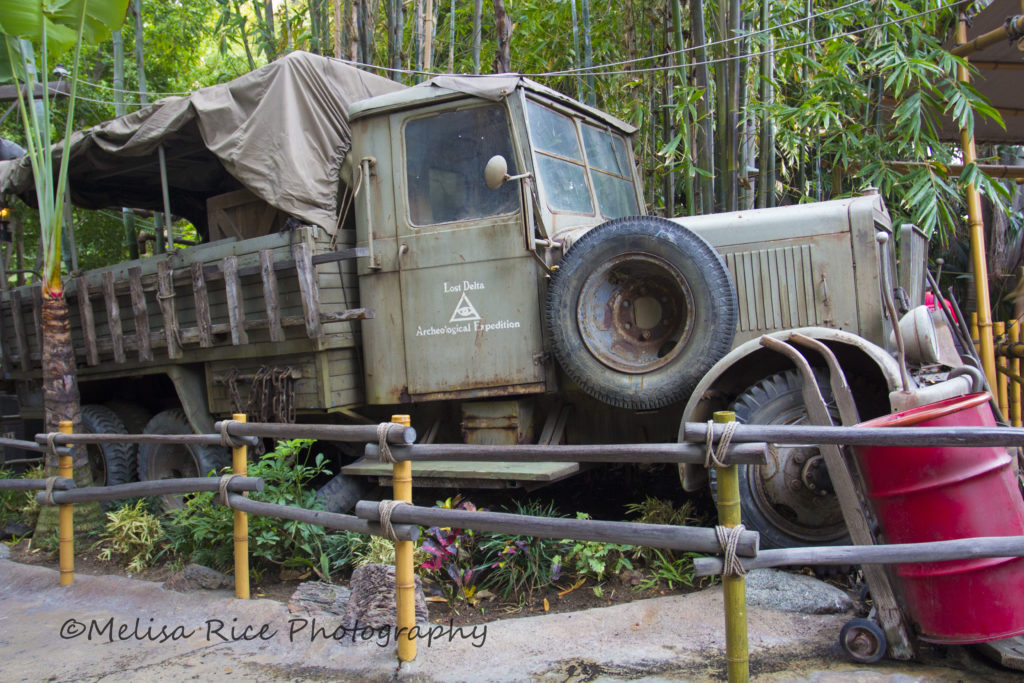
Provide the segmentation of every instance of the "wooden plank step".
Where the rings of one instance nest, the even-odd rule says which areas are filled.
[[[1009,669],[1024,671],[1024,635],[1000,640],[987,642],[976,646],[979,651],[990,659]]]
[[[579,463],[553,462],[517,462],[477,461],[421,461],[412,463],[412,472],[414,487],[418,478],[508,480],[538,482],[553,482],[577,473],[579,469]],[[377,459],[364,458],[341,468],[341,472],[348,475],[390,477],[393,471],[392,465],[380,463]]]

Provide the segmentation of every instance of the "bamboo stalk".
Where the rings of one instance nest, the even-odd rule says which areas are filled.
[[[859,545],[772,549],[760,551],[756,557],[740,559],[746,570],[784,566],[807,565],[830,565],[916,563],[980,558],[1024,556],[1024,536],[1009,536],[1005,537],[980,537],[918,543],[867,546]],[[724,563],[720,557],[694,558],[695,577],[720,575]]]
[[[1018,427],[1022,427],[1022,384],[1018,381],[1013,381],[1010,386],[1010,395],[1009,399],[1010,409],[1009,417],[1013,426]],[[1020,323],[1018,320],[1012,320],[1009,325],[1009,342],[1012,344],[1019,344],[1021,338]],[[1009,363],[1010,371],[1019,376],[1021,369],[1021,363],[1019,358],[1012,358]]]
[[[233,516],[235,591],[236,599],[250,599],[250,584],[248,534],[248,516],[243,510],[233,509]],[[247,447],[243,444],[232,449],[232,474],[247,476]],[[233,414],[232,419],[242,423],[246,421],[246,414]]]
[[[396,508],[390,517],[394,521],[409,524],[459,528],[494,533],[525,534],[540,538],[565,539],[636,545],[691,552],[714,553],[721,549],[713,529],[672,525],[659,525],[598,520],[583,520],[523,515],[485,511],[453,510],[404,505]],[[739,539],[737,554],[743,556],[756,556],[759,546],[759,533],[744,530]],[[355,508],[356,517],[370,521],[377,521],[380,515],[377,501],[359,501]]]
[[[745,586],[745,577],[741,574],[722,576],[725,614],[727,675],[730,683],[749,681],[749,663]],[[724,467],[716,467],[717,481],[716,505],[719,518],[719,524],[731,529],[741,525],[741,509],[738,468],[734,465]],[[714,423],[721,424],[735,422],[735,413],[728,411],[719,411],[713,414]]]
[[[679,463],[704,464],[706,451],[702,445],[679,443],[662,444],[556,445],[507,445],[443,444],[421,444],[391,447],[391,452],[396,460],[422,461],[446,460],[451,461],[502,460],[512,462],[541,462],[546,461],[565,462],[650,463]],[[731,444],[726,456],[728,460],[737,464],[764,464],[766,460],[766,446],[762,443]],[[379,447],[374,443],[367,443],[363,454],[372,459],[379,458]]]
[[[71,586],[74,581],[74,549],[73,526],[73,505],[69,503],[59,505],[59,586]],[[73,463],[71,454],[64,454],[59,457],[58,476],[67,479],[73,479]],[[61,433],[68,434],[72,433],[72,421],[61,421],[58,426]],[[44,492],[37,495],[45,496]]]
[[[997,395],[997,402],[1003,415],[1009,415],[1009,404],[1008,397],[1010,380],[1003,374],[998,371],[996,375],[997,381],[996,387]],[[994,336],[998,339],[1002,339],[1006,333],[1005,324],[1002,320],[993,323],[993,330]],[[997,368],[1004,371],[1008,369],[1008,364],[1005,357],[998,357],[995,359]]]
[[[416,656],[417,644],[412,632],[415,625],[415,604],[414,547],[412,541],[395,541],[396,589],[396,607],[398,631],[396,635],[399,661],[413,661]],[[412,504],[412,471],[410,462],[396,462],[393,466],[393,500]],[[412,419],[407,415],[393,415],[391,422],[410,427]]]

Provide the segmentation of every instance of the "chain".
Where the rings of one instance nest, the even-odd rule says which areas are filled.
[[[228,391],[230,404],[233,413],[240,413],[243,407],[238,387],[238,383],[239,373],[237,368],[231,368],[223,374],[222,381],[226,386]]]

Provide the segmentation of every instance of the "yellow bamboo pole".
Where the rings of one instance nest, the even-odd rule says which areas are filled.
[[[399,660],[403,662],[413,661],[416,657],[417,645],[413,631],[415,624],[415,584],[413,556],[414,546],[412,541],[395,541],[397,633],[396,637]],[[393,499],[412,503],[412,470],[410,461],[401,461],[393,464]],[[390,421],[407,427],[411,426],[410,415],[393,415]]]
[[[978,316],[976,312],[970,312],[970,330],[974,347],[976,352],[979,350],[980,346],[978,323]]]
[[[969,230],[978,317],[978,325],[980,344],[980,357],[984,371],[991,387],[996,387],[998,380],[996,370],[992,332],[991,308],[987,277],[987,267],[980,196],[975,186],[972,182],[966,189],[966,195],[969,223]],[[963,127],[960,134],[963,159],[965,166],[976,162],[976,152],[973,131]],[[962,44],[967,42],[967,30],[966,17],[962,15],[957,27],[957,41]],[[958,64],[957,73],[958,81],[969,84],[970,78],[966,66]]]
[[[722,576],[725,609],[727,674],[729,683],[744,683],[749,680],[749,663],[745,584],[745,578],[741,576]],[[717,508],[719,519],[719,524],[731,528],[741,524],[741,516],[738,469],[733,465],[716,468],[717,484]],[[714,423],[726,423],[735,421],[735,414],[730,411],[716,411],[713,416]]]
[[[1002,373],[997,373],[997,387],[996,385],[998,405],[1003,416],[1009,415],[1009,402],[1008,400],[1010,380]],[[1001,321],[993,322],[993,329],[994,335],[998,338],[1002,338],[1005,333],[1005,324]],[[1008,364],[1005,355],[995,359],[997,366],[1007,370]]]
[[[73,504],[61,504],[59,508],[58,532],[59,542],[59,586],[71,586],[74,581],[74,548],[73,525]],[[58,466],[58,476],[69,479],[73,479],[73,461],[70,453],[59,457]],[[59,426],[59,432],[70,435],[73,431],[73,423],[69,421],[60,421]]]
[[[1013,426],[1018,427],[1022,427],[1022,388],[1020,382],[1013,380],[1010,384],[1010,394],[1009,399],[1010,411],[1009,418]],[[1020,323],[1017,319],[1010,322],[1008,330],[1009,340],[1012,343],[1019,343],[1021,338],[1020,327]],[[1021,365],[1020,358],[1012,358],[1009,362],[1011,372],[1020,377]]]
[[[235,578],[235,598],[244,599],[250,599],[250,583],[248,529],[248,518],[245,512],[233,509],[234,562]],[[232,449],[232,473],[243,476],[247,476],[247,448],[244,443]],[[233,414],[232,419],[241,422],[246,422],[246,414]]]

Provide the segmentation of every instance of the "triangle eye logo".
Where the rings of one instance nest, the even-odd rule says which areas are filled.
[[[481,319],[481,317],[464,292],[458,302],[448,323],[475,321]]]

